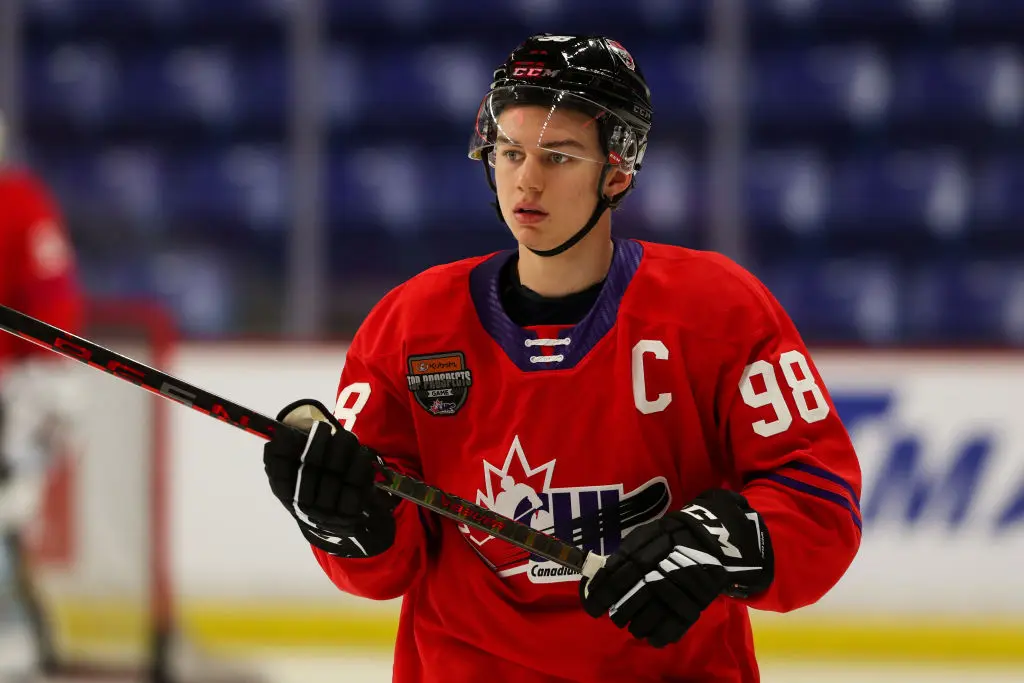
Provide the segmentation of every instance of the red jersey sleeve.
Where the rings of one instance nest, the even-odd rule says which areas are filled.
[[[0,200],[5,206],[6,217],[0,228],[9,231],[8,240],[13,258],[7,260],[8,270],[6,288],[10,305],[34,317],[69,331],[80,332],[83,316],[83,299],[77,276],[74,251],[55,203],[43,186],[28,174],[13,174],[0,181]],[[47,352],[25,342],[13,349],[16,356]]]
[[[377,451],[390,468],[422,480],[416,433],[408,402],[394,378],[404,378],[400,343],[390,348],[384,333],[391,330],[394,321],[385,310],[391,302],[386,298],[378,310],[370,315],[357,334],[347,353],[339,387],[335,415],[344,427],[357,436],[361,443]],[[423,573],[427,564],[428,539],[436,530],[435,522],[418,506],[403,499],[395,510],[397,528],[395,543],[386,553],[368,558],[338,558],[314,547],[313,551],[324,571],[341,590],[362,597],[381,600],[396,598],[405,593]]]
[[[746,602],[753,608],[784,612],[817,602],[844,575],[859,548],[861,533],[860,509],[861,473],[856,452],[805,345],[788,315],[765,287],[750,276],[746,286],[750,304],[743,314],[744,322],[732,328],[739,331],[722,373],[716,399],[721,439],[736,486],[765,521],[775,554],[775,579],[770,589]]]

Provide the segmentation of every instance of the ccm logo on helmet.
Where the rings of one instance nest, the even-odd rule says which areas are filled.
[[[634,114],[642,118],[646,121],[650,121],[652,117],[652,113],[650,109],[644,107],[638,104],[632,104],[632,110]]]
[[[533,78],[550,77],[556,77],[560,72],[560,70],[547,68],[542,66],[538,66],[530,64],[521,64],[513,67],[512,72],[512,76],[517,77]]]

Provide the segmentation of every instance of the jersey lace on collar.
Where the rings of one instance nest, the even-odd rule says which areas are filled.
[[[488,333],[501,347],[512,362],[523,371],[570,368],[575,366],[614,326],[621,300],[640,263],[644,247],[634,241],[616,239],[614,255],[608,275],[603,283],[580,293],[547,301],[519,285],[512,276],[516,254],[513,250],[497,254],[478,265],[470,275],[471,294],[478,317]],[[549,353],[538,353],[538,347],[551,349]],[[557,328],[557,334],[544,333]]]

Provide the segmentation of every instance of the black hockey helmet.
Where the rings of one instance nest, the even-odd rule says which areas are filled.
[[[488,184],[497,193],[491,170],[494,160],[494,147],[500,132],[498,117],[507,107],[519,104],[541,105],[550,109],[566,108],[585,112],[596,122],[605,158],[597,160],[604,165],[597,189],[598,201],[592,216],[585,226],[566,242],[550,250],[534,252],[542,256],[552,256],[567,250],[586,236],[606,209],[617,205],[634,186],[635,177],[642,164],[652,120],[650,92],[641,71],[630,54],[617,41],[601,36],[565,36],[543,34],[533,36],[517,47],[495,72],[491,86],[479,109],[469,149],[470,158],[483,161]],[[602,190],[606,177],[615,168],[634,175],[628,188],[614,197],[604,197]],[[504,220],[496,203],[499,219]]]

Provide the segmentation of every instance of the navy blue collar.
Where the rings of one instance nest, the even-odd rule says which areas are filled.
[[[537,339],[537,333],[517,326],[508,316],[501,305],[499,289],[499,275],[502,267],[516,252],[511,250],[498,253],[476,266],[470,274],[470,291],[477,314],[485,330],[501,347],[512,362],[522,371],[573,368],[611,330],[615,323],[622,298],[638,267],[643,254],[643,247],[633,240],[613,239],[614,253],[608,275],[593,307],[578,324],[560,331],[559,335],[564,343],[554,348],[554,353],[562,359],[554,362],[538,362],[530,360],[542,354],[532,341]]]

